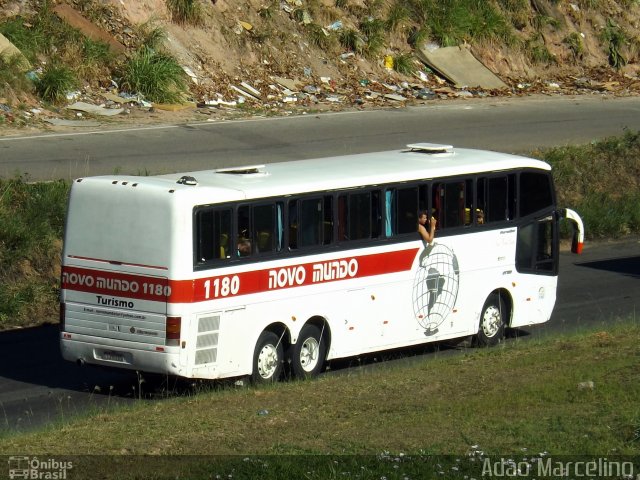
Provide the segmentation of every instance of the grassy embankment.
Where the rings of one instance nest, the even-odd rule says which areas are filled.
[[[385,478],[392,479],[445,478],[480,478],[485,459],[511,459],[518,463],[549,457],[567,460],[563,455],[584,455],[617,459],[640,452],[640,324],[635,317],[605,332],[583,332],[559,337],[507,342],[494,349],[473,349],[456,356],[443,355],[426,361],[390,362],[375,369],[354,368],[345,375],[326,375],[315,380],[284,383],[265,388],[230,388],[165,399],[151,404],[142,401],[116,411],[96,411],[75,419],[66,419],[41,431],[2,435],[0,454],[49,456],[74,455],[101,455],[75,458],[76,473],[100,467],[101,478]],[[175,458],[163,455],[198,455],[202,457]],[[136,455],[155,455],[152,461]],[[640,464],[635,456],[636,472]]]
[[[32,184],[21,178],[0,179],[0,304],[0,329],[31,325],[45,321],[56,321],[60,247],[69,185],[62,181]],[[587,239],[610,238],[640,233],[640,133],[626,132],[623,136],[610,138],[587,145],[562,147],[534,152],[534,156],[547,159],[552,163],[560,205],[572,208],[579,212],[585,223]]]

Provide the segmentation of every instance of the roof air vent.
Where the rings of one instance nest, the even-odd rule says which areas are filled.
[[[197,181],[194,177],[190,176],[182,176],[176,183],[178,184],[192,186],[196,186],[198,182]]]
[[[453,146],[449,145],[438,144],[430,143],[416,143],[414,144],[408,144],[406,148],[409,148],[411,152],[418,152],[430,154],[434,154],[453,153]]]
[[[265,169],[265,165],[252,165],[250,166],[244,166],[223,168],[215,170],[215,173],[229,174],[238,175],[254,175],[258,174],[263,175],[268,175]]]

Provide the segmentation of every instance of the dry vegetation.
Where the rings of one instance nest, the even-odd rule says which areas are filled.
[[[434,42],[441,45],[468,44],[476,56],[503,79],[518,82],[585,74],[592,70],[610,67],[611,46],[623,60],[617,65],[633,76],[637,73],[639,4],[634,1],[589,1],[563,2],[544,0],[497,0],[489,2],[410,0],[262,0],[195,2],[201,8],[196,24],[172,21],[170,5],[187,1],[146,0],[129,6],[112,1],[125,19],[132,23],[155,22],[168,32],[172,50],[179,59],[214,82],[222,77],[252,77],[261,71],[267,74],[302,77],[306,66],[316,76],[329,76],[338,80],[373,77],[383,79],[391,74],[383,68],[383,56],[411,54],[419,43]],[[345,62],[339,56],[351,49],[359,54]],[[618,32],[613,48],[607,29]],[[360,45],[348,41],[349,33],[359,37]],[[342,22],[339,30],[329,28],[336,22]]]
[[[274,77],[296,79],[302,85],[319,87],[320,92],[341,94],[341,102],[331,103],[330,108],[360,105],[365,91],[386,82],[395,85],[407,82],[434,89],[444,84],[416,59],[415,50],[427,44],[469,46],[474,55],[508,84],[509,90],[501,94],[529,93],[544,90],[553,82],[555,91],[612,91],[625,94],[640,91],[638,67],[640,5],[637,0],[560,2],[556,0],[495,0],[484,2],[465,0],[146,0],[131,2],[112,0],[0,0],[0,31],[25,51],[34,71],[41,75],[53,72],[46,81],[62,83],[60,94],[75,87],[98,104],[105,100],[99,95],[113,88],[113,82],[150,98],[159,88],[156,82],[148,88],[130,77],[130,65],[146,47],[175,60],[176,65],[190,69],[198,83],[179,72],[181,80],[170,80],[178,91],[188,88],[185,97],[197,102],[220,98],[233,101],[239,94],[230,86],[245,80],[261,92],[262,101],[243,108],[279,113],[292,106],[273,93]],[[0,75],[0,103],[13,107],[13,115],[0,115],[0,124],[16,123],[13,117],[25,118],[15,111],[35,106],[60,114],[50,103],[38,100],[64,100],[44,90],[39,78],[35,92],[24,86],[23,75]],[[61,4],[68,4],[124,47],[124,54],[104,49],[104,43],[85,40],[54,16],[44,15]],[[296,105],[312,106],[318,103],[318,95],[300,95]],[[41,26],[46,27],[41,37],[20,38],[23,33],[31,34]],[[385,68],[385,57],[395,58],[395,70]],[[439,98],[457,95],[454,90],[440,90]],[[418,81],[415,74],[419,69],[429,74]],[[70,73],[51,66],[66,65]],[[175,100],[175,95],[152,101]],[[172,63],[170,75],[179,75]],[[163,75],[152,71],[154,79]]]

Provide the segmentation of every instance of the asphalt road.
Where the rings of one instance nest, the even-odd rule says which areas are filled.
[[[624,128],[640,131],[640,97],[610,98],[597,95],[585,97],[540,97],[509,99],[478,99],[470,101],[443,101],[417,107],[300,116],[296,117],[127,128],[20,136],[0,136],[0,176],[4,178],[26,173],[31,180],[68,179],[91,175],[120,173],[127,174],[155,174],[243,165],[249,165],[307,158],[397,149],[414,142],[445,143],[460,147],[481,148],[514,153],[527,153],[538,147],[585,143],[608,136],[622,134]]]
[[[445,102],[405,109],[303,116],[292,118],[210,123],[21,136],[0,136],[0,177],[26,172],[32,180],[42,180],[110,173],[161,173],[400,148],[407,143],[426,141],[520,153],[539,147],[581,143],[622,133],[624,128],[640,131],[640,98],[604,99],[598,96],[591,98],[539,98],[510,101],[491,99],[469,102]],[[81,368],[62,360],[59,353],[57,326],[48,326],[0,333],[0,429],[24,430],[72,416],[94,408],[141,400],[151,389],[133,374]],[[562,253],[558,300],[552,320],[548,324],[519,332],[521,337],[534,337],[589,327],[608,329],[620,316],[637,318],[640,294],[640,242],[635,239],[622,242],[587,245],[582,256]],[[151,401],[163,397],[162,390]]]

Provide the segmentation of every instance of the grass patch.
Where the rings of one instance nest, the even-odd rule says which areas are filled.
[[[0,181],[0,272],[3,287],[0,291],[0,328],[18,325],[28,325],[48,317],[55,317],[59,276],[59,256],[69,187],[67,183],[62,181],[30,184],[19,178]],[[43,316],[35,316],[37,312],[47,314]]]
[[[0,95],[3,95],[11,90],[28,91],[34,87],[32,83],[25,74],[24,61],[18,54],[10,57],[6,57],[0,56]]]
[[[66,94],[76,88],[79,84],[78,79],[72,70],[67,66],[57,61],[46,66],[41,74],[38,78],[35,83],[36,90],[42,99],[54,103],[59,103],[66,99]]]
[[[204,15],[202,6],[199,0],[166,0],[166,4],[168,9],[171,14],[172,20],[177,23],[195,25],[199,25],[203,23],[203,15]]]
[[[498,0],[498,3],[503,11],[504,11],[506,16],[514,27],[519,30],[523,29],[529,23],[529,17],[531,12],[529,0]]]
[[[174,58],[152,49],[144,47],[130,58],[122,68],[120,74],[120,85],[122,89],[141,94],[149,101],[163,103],[178,103],[182,101],[187,90],[186,76],[182,68]]]
[[[601,38],[607,50],[609,63],[611,66],[618,70],[627,64],[627,60],[623,54],[622,51],[629,41],[627,33],[615,22],[611,19],[608,19],[605,27],[601,33]]]
[[[393,57],[394,62],[393,65],[393,69],[397,72],[406,75],[412,75],[416,72],[417,68],[415,63],[414,58],[411,54],[400,54]]]
[[[337,44],[335,37],[327,35],[323,29],[320,25],[314,23],[310,23],[304,27],[306,34],[310,44],[324,50],[330,50],[335,48]]]
[[[432,39],[444,46],[452,46],[467,42],[480,42],[500,40],[510,45],[513,41],[513,34],[511,26],[505,17],[493,2],[481,2],[473,0],[409,0],[406,4],[411,13],[411,17],[415,19],[421,27],[417,28],[428,30]]]
[[[578,32],[572,32],[563,39],[563,43],[568,47],[572,54],[574,58],[582,58],[585,52],[584,44],[583,43],[582,38]]]
[[[154,22],[150,20],[136,27],[136,32],[139,39],[140,48],[148,48],[154,50],[160,50],[167,39],[167,32],[161,27],[157,26]]]
[[[389,363],[375,370],[353,369],[344,376],[324,376],[316,380],[278,384],[265,388],[222,389],[169,399],[149,405],[144,402],[113,412],[104,411],[28,434],[4,434],[0,453],[24,452],[41,455],[69,454],[192,455],[374,455],[377,459],[411,457],[448,454],[460,456],[518,455],[529,457],[545,452],[551,455],[629,455],[637,453],[638,412],[637,399],[640,395],[640,326],[635,318],[604,332],[588,332],[559,338],[509,342],[493,349],[474,349],[462,354],[409,363]],[[209,466],[210,458],[195,459],[195,468]]]
[[[339,37],[339,42],[342,47],[350,51],[358,53],[362,53],[365,48],[365,40],[361,34],[357,30],[353,29],[345,29],[340,32]]]
[[[365,43],[364,41],[363,51],[365,55],[371,58],[375,57],[383,48],[385,44],[386,32],[386,23],[381,19],[373,17],[369,17],[359,24],[359,28],[362,33]]]
[[[386,26],[389,32],[393,32],[399,29],[399,28],[404,22],[408,22],[411,18],[410,16],[411,14],[408,8],[404,4],[400,3],[394,3],[390,8],[387,15],[386,22]]]
[[[38,52],[48,50],[50,46],[50,40],[42,27],[41,22],[29,23],[31,19],[27,19],[22,17],[14,17],[0,24],[0,32],[6,37],[32,62],[36,60],[36,56]],[[34,18],[39,20],[42,18],[42,14]]]
[[[524,49],[527,56],[532,63],[537,64],[552,64],[556,62],[555,58],[545,45],[542,36],[539,34],[535,34],[532,38],[528,39],[524,42]]]

